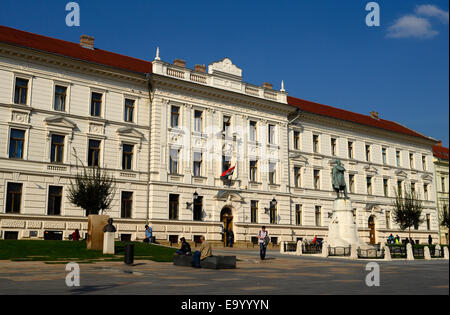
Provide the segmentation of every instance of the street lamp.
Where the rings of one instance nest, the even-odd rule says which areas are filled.
[[[191,208],[191,207],[196,200],[198,199],[199,195],[196,191],[193,195],[193,198],[194,202],[186,202],[186,206],[187,208]]]

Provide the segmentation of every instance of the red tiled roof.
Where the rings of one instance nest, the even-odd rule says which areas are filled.
[[[152,63],[147,61],[142,60],[110,52],[95,48],[93,49],[84,48],[78,44],[31,33],[15,29],[0,25],[0,42],[19,46],[55,54],[80,60],[117,68],[128,71],[142,73],[152,73]]]
[[[449,160],[449,148],[444,147],[439,145],[435,145],[434,147],[433,145],[433,155],[438,158],[442,159]]]
[[[382,119],[376,119],[369,116],[356,113],[340,109],[330,106],[308,101],[288,96],[287,99],[289,105],[295,106],[306,112],[338,119],[373,127],[417,137],[429,140],[433,140],[432,139],[410,129],[395,122]]]

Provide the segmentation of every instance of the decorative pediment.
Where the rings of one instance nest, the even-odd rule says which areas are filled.
[[[290,155],[290,159],[294,162],[305,164],[308,164],[308,159],[306,157],[299,153],[295,153],[291,152]]]
[[[241,69],[234,65],[230,59],[229,58],[225,58],[221,60],[210,64],[208,69],[208,73],[218,75],[222,74],[226,74],[238,77],[242,80],[242,69]]]
[[[378,169],[377,169],[371,165],[368,165],[363,168],[364,169],[366,173],[378,174]]]
[[[426,182],[432,182],[433,178],[431,175],[427,174],[423,175],[422,176],[422,180]]]
[[[372,212],[373,213],[381,213],[383,211],[380,205],[375,203],[370,203],[366,204],[365,210],[368,211]]]
[[[119,136],[126,137],[138,138],[139,140],[143,138],[144,138],[144,134],[131,127],[124,127],[123,128],[119,128],[116,132]]]
[[[215,197],[218,200],[226,201],[230,201],[243,202],[244,200],[244,199],[238,192],[223,190],[219,190],[219,191]]]
[[[395,172],[396,176],[398,177],[407,178],[408,174],[404,171],[403,170],[399,170]]]
[[[63,116],[53,116],[45,119],[44,118],[44,123],[48,126],[64,128],[73,129],[76,127],[76,124]]]

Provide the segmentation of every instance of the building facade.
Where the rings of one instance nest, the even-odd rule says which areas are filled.
[[[437,202],[438,211],[439,219],[439,223],[441,224],[442,218],[444,212],[448,213],[449,209],[449,149],[442,146],[442,144],[439,144],[433,147],[433,151],[434,159],[436,184]],[[440,242],[447,245],[449,240],[448,235],[448,228],[441,225],[440,230]]]
[[[347,182],[361,236],[368,243],[380,243],[391,233],[406,236],[393,222],[391,208],[395,190],[411,186],[424,202],[424,223],[414,230],[413,238],[424,243],[430,234],[437,240],[439,232],[432,147],[436,141],[395,123],[379,118],[377,113],[366,116],[287,96],[283,86],[278,92],[268,82],[259,87],[242,81],[242,71],[228,57],[207,66],[197,65],[192,71],[182,59],[169,63],[162,61],[158,53],[152,63],[95,49],[91,37],[83,37],[79,45],[2,27],[0,31],[0,176],[0,228],[3,238],[42,238],[46,231],[62,231],[64,239],[76,228],[86,233],[87,217],[83,210],[72,206],[67,198],[67,191],[80,163],[107,168],[117,180],[117,189],[109,215],[116,220],[118,237],[128,237],[134,240],[144,238],[144,223],[150,222],[157,240],[174,243],[182,236],[195,242],[201,234],[218,246],[231,229],[238,245],[254,244],[260,225],[266,225],[274,243],[325,236],[335,195],[331,186],[331,168],[339,158],[347,170]]]

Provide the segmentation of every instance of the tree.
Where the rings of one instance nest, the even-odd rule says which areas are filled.
[[[441,226],[446,228],[449,229],[450,221],[449,212],[445,206],[441,213],[441,220],[440,222]]]
[[[401,230],[409,229],[409,238],[411,238],[411,227],[418,226],[424,222],[422,215],[423,207],[422,203],[418,198],[415,192],[410,189],[410,187],[404,190],[403,194],[396,189],[396,195],[392,205],[393,209],[393,218],[395,223],[398,224]]]
[[[80,207],[86,211],[86,216],[93,214],[95,215],[107,211],[110,207],[115,194],[115,179],[105,170],[98,167],[86,167],[76,155],[76,151],[74,149],[74,155],[77,160],[77,171],[78,169],[78,161],[81,163],[82,172],[78,171],[75,177],[74,182],[70,181],[70,186],[68,190],[68,198],[70,202],[76,206]]]

